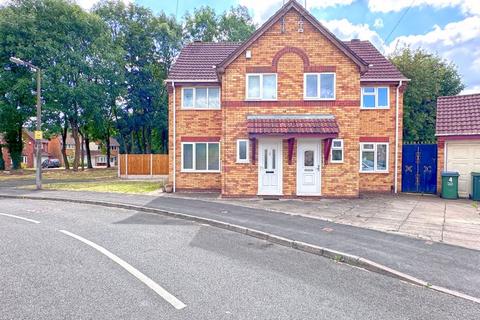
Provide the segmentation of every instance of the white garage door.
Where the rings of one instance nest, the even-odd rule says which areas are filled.
[[[446,142],[447,157],[446,160],[446,171],[456,171],[460,173],[459,182],[459,193],[460,197],[468,197],[471,192],[471,172],[480,172],[480,141],[470,141],[466,142],[462,141]]]

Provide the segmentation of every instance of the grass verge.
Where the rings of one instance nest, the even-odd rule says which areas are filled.
[[[94,169],[87,169],[83,171],[80,170],[76,172],[72,170],[58,169],[53,169],[43,170],[42,175],[42,179],[63,180],[98,180],[113,179],[117,178],[118,172],[116,168],[108,168],[110,169],[102,168]],[[7,172],[0,172],[0,181],[25,180],[35,180],[35,169],[25,169],[9,173]]]
[[[118,180],[116,181],[108,181],[102,182],[98,181],[92,182],[60,183],[53,183],[44,185],[44,189],[64,190],[73,191],[82,191],[105,192],[119,193],[142,194],[150,193],[158,190],[164,185],[160,182],[156,181],[122,181]]]

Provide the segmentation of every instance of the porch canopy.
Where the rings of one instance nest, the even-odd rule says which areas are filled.
[[[334,116],[330,114],[305,114],[283,115],[247,115],[247,131],[252,141],[252,162],[255,162],[256,146],[256,138],[263,137],[276,137],[288,140],[288,159],[290,165],[292,161],[295,138],[314,138],[325,139],[324,148],[324,158],[327,163],[330,151],[332,139],[338,137],[339,131],[338,125]]]

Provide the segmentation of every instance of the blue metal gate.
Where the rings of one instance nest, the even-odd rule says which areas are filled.
[[[437,187],[437,144],[403,144],[402,161],[402,192],[430,193],[435,194]]]

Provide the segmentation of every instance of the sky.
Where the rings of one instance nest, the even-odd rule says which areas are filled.
[[[396,49],[407,45],[413,48],[422,48],[435,53],[457,65],[465,83],[466,87],[463,93],[480,93],[480,0],[306,0],[309,11],[340,39],[347,40],[354,38],[369,40],[383,53],[387,55],[391,53]],[[260,25],[282,6],[283,0],[178,0],[178,11],[177,0],[123,0],[143,5],[150,8],[155,12],[163,11],[181,19],[185,13],[203,5],[208,5],[214,8],[217,12],[221,12],[239,4],[246,6],[254,18],[255,22]],[[82,7],[89,9],[97,0],[76,0]],[[297,0],[303,5],[305,0]]]

